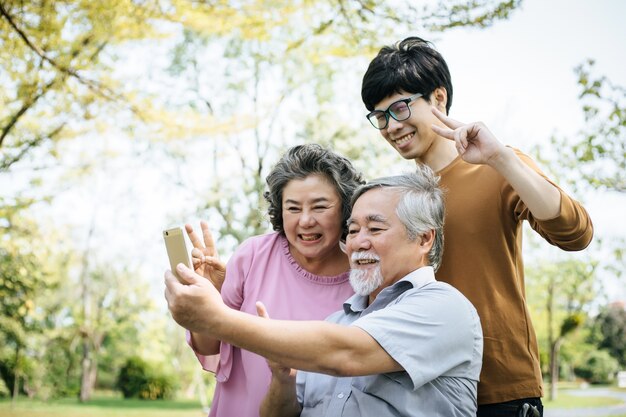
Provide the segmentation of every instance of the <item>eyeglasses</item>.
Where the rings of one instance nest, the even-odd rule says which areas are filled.
[[[397,121],[402,121],[406,120],[411,116],[410,103],[423,96],[422,94],[418,93],[405,99],[399,100],[393,103],[385,110],[374,110],[366,116],[374,128],[381,130],[386,128],[389,121],[389,117],[391,117]]]

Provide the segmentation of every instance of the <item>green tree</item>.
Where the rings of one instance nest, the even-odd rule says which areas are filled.
[[[545,349],[549,352],[550,400],[556,399],[559,374],[559,355],[561,347],[568,336],[583,325],[589,305],[595,297],[595,275],[597,267],[597,262],[568,259],[557,262],[543,262],[528,268],[526,276],[530,302],[534,312],[545,318],[547,335]]]
[[[626,367],[626,310],[623,305],[617,303],[607,307],[594,319],[594,330],[597,332],[595,337],[600,348],[604,349],[618,362],[621,367]]]
[[[158,399],[166,399],[172,397],[174,385],[173,378],[157,371],[149,364],[141,358],[135,356],[129,358],[120,370],[117,382],[117,386],[123,394],[125,398]]]
[[[578,77],[579,97],[584,115],[585,126],[574,138],[553,136],[548,147],[559,151],[555,153],[538,151],[539,155],[550,155],[543,159],[576,190],[586,187],[622,193],[626,191],[626,88],[613,82],[605,76],[594,75],[594,61],[590,59],[576,67],[575,72]]]
[[[35,148],[46,145],[53,153],[55,141],[74,136],[77,121],[91,121],[103,105],[113,103],[120,108],[127,100],[115,79],[108,77],[113,64],[105,52],[112,46],[133,39],[143,39],[158,35],[152,24],[153,18],[168,18],[154,2],[115,1],[106,3],[71,1],[11,1],[1,0],[0,5],[0,73],[2,80],[0,91],[0,146],[4,151],[0,164],[0,172],[5,171]]]
[[[610,353],[605,350],[596,350],[587,353],[584,357],[582,363],[576,365],[575,368],[576,374],[594,384],[606,384],[610,383],[614,380],[615,375],[619,368],[619,363]]]
[[[135,277],[133,271],[117,271],[113,268],[94,265],[87,269],[83,269],[80,279],[80,294],[75,294],[81,301],[76,304],[78,308],[73,309],[71,313],[75,323],[76,337],[80,340],[81,350],[81,374],[80,397],[81,401],[89,401],[96,383],[103,348],[116,349],[112,343],[104,344],[107,339],[112,342],[111,338],[115,336],[127,336],[132,335],[134,327],[140,320],[140,314],[148,314],[154,307],[146,296],[142,287]],[[132,344],[134,337],[129,340],[114,338],[115,343],[121,343]]]
[[[0,197],[0,298],[2,302],[0,307],[0,374],[6,385],[12,392],[14,398],[23,388],[22,382],[28,378],[32,367],[26,352],[31,337],[41,330],[40,323],[32,319],[36,306],[36,296],[48,286],[46,279],[46,269],[40,259],[42,253],[37,253],[38,229],[35,223],[24,215],[25,209],[34,202],[21,200],[8,201]]]

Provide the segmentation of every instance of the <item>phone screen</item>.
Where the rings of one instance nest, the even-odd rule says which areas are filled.
[[[171,269],[175,276],[180,279],[176,271],[176,266],[180,263],[182,263],[188,267],[190,267],[189,254],[186,247],[183,231],[180,227],[164,230],[163,235]]]

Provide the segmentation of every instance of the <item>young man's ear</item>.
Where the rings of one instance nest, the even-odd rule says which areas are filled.
[[[434,106],[443,113],[447,114],[446,108],[447,104],[447,90],[443,87],[437,87],[431,94],[431,102],[433,106]]]

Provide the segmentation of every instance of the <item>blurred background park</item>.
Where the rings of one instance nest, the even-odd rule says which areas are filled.
[[[168,266],[161,233],[165,228],[208,220],[224,261],[245,237],[270,230],[262,197],[265,175],[287,146],[316,141],[349,157],[368,178],[410,170],[413,162],[402,160],[367,123],[359,85],[368,63],[380,47],[414,34],[432,41],[449,63],[455,93],[450,115],[461,121],[484,121],[501,141],[533,155],[547,173],[586,205],[595,224],[595,241],[581,253],[562,253],[528,232],[525,237],[527,298],[538,335],[548,404],[557,408],[582,405],[557,387],[608,386],[618,394],[617,372],[626,370],[626,216],[626,52],[625,1],[457,0],[425,1],[373,0],[30,0],[0,0],[0,416],[164,415],[201,416],[210,405],[214,379],[202,371],[184,340],[184,333],[169,316],[163,294],[163,272]],[[583,400],[582,406],[620,403],[606,399]]]

